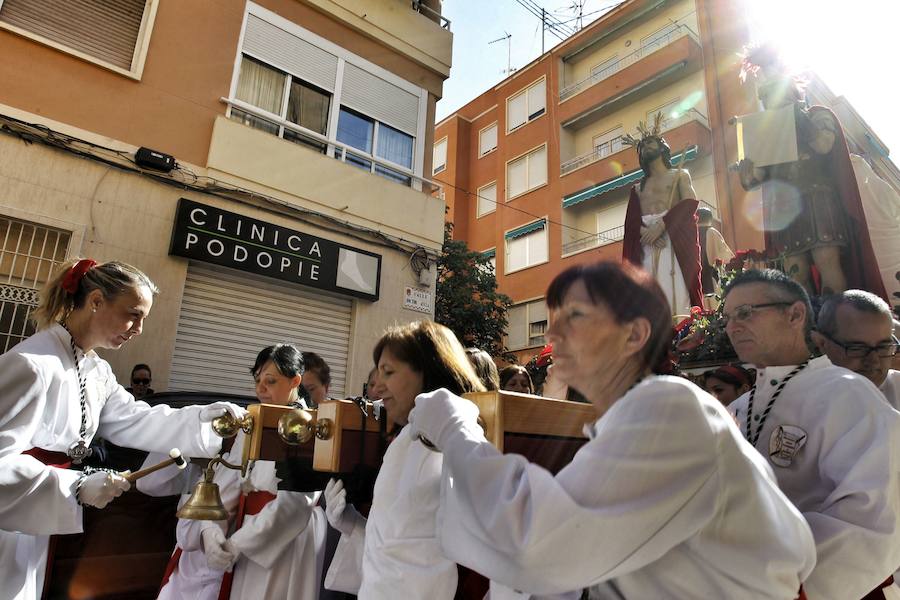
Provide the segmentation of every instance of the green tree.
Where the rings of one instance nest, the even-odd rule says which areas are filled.
[[[452,223],[446,223],[443,249],[437,265],[437,279],[435,299],[435,320],[451,329],[464,345],[477,347],[496,357],[510,359],[509,353],[504,344],[504,335],[507,325],[507,313],[512,301],[509,297],[498,292],[494,270],[489,258],[480,253],[469,250],[465,242],[452,239]]]

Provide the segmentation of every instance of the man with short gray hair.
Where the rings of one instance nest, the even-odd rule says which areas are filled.
[[[813,340],[821,351],[826,354],[833,364],[849,369],[867,378],[880,388],[893,408],[900,409],[900,372],[890,368],[898,347],[897,339],[893,335],[893,316],[887,303],[877,295],[861,290],[849,290],[828,297],[821,308],[817,323],[817,330],[812,333]]]

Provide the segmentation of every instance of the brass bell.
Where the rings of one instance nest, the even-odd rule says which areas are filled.
[[[216,434],[223,438],[230,438],[235,436],[239,430],[243,430],[247,435],[251,432],[253,425],[253,417],[249,414],[245,415],[242,419],[237,419],[229,413],[226,412],[224,415],[214,418],[211,423],[211,427]]]
[[[311,413],[303,409],[298,408],[287,412],[279,418],[277,426],[278,434],[285,443],[291,445],[297,445],[304,444],[312,440],[314,436],[327,441],[331,436],[332,421],[328,419],[315,419]]]
[[[197,483],[189,499],[176,513],[176,517],[191,520],[204,520],[219,521],[228,519],[228,514],[222,502],[218,485],[213,482],[213,466],[219,462],[218,457],[211,460],[204,473],[204,478]]]

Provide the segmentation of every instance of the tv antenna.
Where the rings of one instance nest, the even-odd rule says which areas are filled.
[[[503,41],[507,41],[507,68],[502,72],[505,74],[510,74],[516,70],[516,68],[511,67],[511,36],[508,32],[504,31],[505,34],[506,35],[491,41],[487,43],[490,45]]]

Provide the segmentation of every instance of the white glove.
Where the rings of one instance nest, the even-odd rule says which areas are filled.
[[[225,571],[230,570],[237,557],[233,552],[233,545],[228,541],[219,527],[210,527],[203,530],[201,533],[202,542],[208,565],[211,569]]]
[[[209,404],[201,409],[199,416],[201,422],[210,422],[214,419],[228,413],[236,419],[240,420],[247,414],[246,410],[235,404],[228,402],[220,401]]]
[[[477,422],[479,411],[477,406],[472,402],[455,395],[444,388],[431,392],[418,395],[415,400],[415,405],[408,417],[410,434],[413,439],[423,438],[429,441],[438,449],[443,449],[451,435],[459,430],[466,429],[484,435]]]
[[[324,493],[326,505],[326,517],[329,523],[333,528],[346,535],[350,535],[359,521],[363,519],[353,506],[347,506],[346,499],[346,490],[344,489],[343,482],[339,480],[331,479],[326,486]]]
[[[118,473],[94,472],[81,480],[76,492],[76,498],[80,503],[101,509],[106,507],[113,500],[131,487],[131,483]]]

